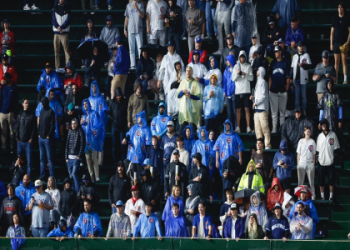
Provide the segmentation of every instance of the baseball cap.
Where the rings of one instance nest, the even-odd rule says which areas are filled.
[[[6,19],[2,22],[5,23],[10,23],[8,19]]]
[[[298,41],[297,46],[301,46],[300,47],[304,46],[304,45],[303,41],[299,40],[301,41]]]
[[[176,150],[173,150],[172,154],[175,155],[179,155],[179,150],[175,149]]]
[[[299,19],[296,17],[292,17],[291,22],[297,22]]]
[[[192,54],[193,55],[200,55],[200,52],[198,50],[194,50]]]
[[[52,66],[48,61],[45,65],[45,69],[48,68],[52,68]]]
[[[134,185],[133,185],[131,189],[131,191],[138,191],[139,190],[138,186]]]
[[[70,111],[74,111],[75,109],[75,105],[72,103],[71,102],[68,106],[68,110]]]
[[[275,22],[271,20],[269,21],[269,25],[275,24]]]
[[[123,206],[125,204],[120,200],[118,200],[116,204],[117,208],[119,206]]]
[[[114,42],[116,42],[120,43],[121,42],[121,38],[122,37],[118,36],[116,37]]]
[[[280,38],[277,42],[280,43],[284,43],[286,42],[282,39],[284,38]]]
[[[322,53],[322,58],[328,59],[329,57],[329,52],[326,50],[325,49]]]
[[[143,165],[150,165],[151,163],[150,159],[148,158],[146,158],[143,163]]]
[[[278,201],[276,204],[275,202],[275,205],[273,209],[271,210],[276,210],[274,209],[278,208],[282,209],[281,205]]]
[[[4,55],[3,53],[1,58],[4,60],[8,60],[8,56],[5,52]]]
[[[167,126],[174,126],[174,125],[173,121],[168,121],[167,124]]]
[[[90,19],[89,20],[88,18],[87,23],[91,22],[92,23],[94,22]]]
[[[112,21],[112,19],[111,15],[108,15],[105,19],[105,21]]]
[[[231,211],[232,210],[236,209],[237,211],[238,208],[236,203],[232,203],[230,207]]]
[[[34,184],[35,188],[38,188],[43,185],[43,182],[39,179],[35,181],[35,186]]]
[[[257,34],[255,33],[254,32],[251,38],[257,38]]]
[[[166,47],[171,46],[175,46],[173,41],[170,40],[166,45]]]
[[[295,108],[295,112],[297,113],[301,113],[302,112],[300,107],[296,107],[298,108]]]
[[[195,43],[202,43],[202,40],[200,36],[197,36],[195,39]]]
[[[227,34],[226,39],[233,39],[233,36],[231,34]]]
[[[274,49],[275,53],[277,51],[282,51],[282,48],[278,45],[276,45]]]

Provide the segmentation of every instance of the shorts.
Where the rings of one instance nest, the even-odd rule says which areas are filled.
[[[333,164],[329,166],[325,166],[319,165],[319,184],[320,186],[324,186],[325,184],[326,175],[328,178],[329,184],[330,186],[334,186],[335,184],[335,165],[333,162]]]
[[[251,94],[248,93],[248,94],[235,95],[235,105],[236,109],[239,109],[243,107],[245,108],[249,108],[251,104],[249,99],[251,95]]]
[[[127,75],[118,74],[120,75],[115,75],[111,82],[111,91],[113,91],[114,92],[117,87],[120,87],[122,91],[122,93],[124,93],[126,81],[127,81]]]
[[[334,54],[340,54],[341,52],[340,53],[340,48],[341,44],[336,42],[334,42],[333,49]]]
[[[290,189],[291,187],[291,178],[286,178],[288,179],[280,180],[280,184],[281,184],[283,190]]]

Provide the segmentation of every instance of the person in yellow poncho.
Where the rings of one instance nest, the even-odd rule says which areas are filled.
[[[262,192],[260,193],[265,193],[265,191],[263,179],[261,175],[256,171],[256,166],[254,160],[250,160],[250,161],[247,166],[246,172],[242,175],[238,188],[238,191],[245,189],[252,189],[258,191]]]
[[[192,77],[193,73],[193,69],[188,66],[186,69],[186,79],[182,80],[179,86],[176,94],[179,99],[179,112],[178,116],[180,127],[179,131],[182,131],[187,125],[191,124],[195,129],[199,123],[201,115],[202,95],[201,87],[199,83]]]

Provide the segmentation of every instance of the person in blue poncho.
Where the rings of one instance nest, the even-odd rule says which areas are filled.
[[[31,198],[31,197],[36,191],[29,175],[27,174],[23,176],[23,181],[20,181],[20,185],[15,189],[15,195],[20,198],[24,212],[23,215],[25,224],[24,225],[25,227],[27,223],[28,225],[31,219],[32,211],[30,210],[25,212],[25,208],[29,205]],[[1,182],[0,184],[0,196],[1,194]]]
[[[189,237],[184,217],[182,214],[179,214],[180,209],[179,208],[179,204],[175,203],[172,206],[172,215],[168,217],[166,224],[165,231],[165,236],[168,237]]]
[[[37,90],[39,93],[39,97],[41,92],[41,91],[45,91],[52,88],[59,89],[55,91],[55,92],[58,97],[61,97],[62,93],[61,91],[63,88],[63,82],[60,76],[53,69],[52,65],[48,62],[45,65],[45,69],[42,70],[42,73],[38,82],[37,86]],[[40,100],[41,98],[37,99]]]
[[[204,238],[209,239],[211,238],[212,234],[213,225],[212,218],[209,214],[206,213],[206,206],[204,202],[200,202],[198,206],[198,208],[199,214],[195,215],[193,220],[192,229],[192,235],[191,239],[197,238],[204,239]]]
[[[187,125],[183,131],[182,129],[182,135],[184,139],[184,143],[185,143],[184,147],[187,151],[187,152],[191,153],[192,151],[192,149],[196,141],[195,136],[195,132],[192,126],[193,125]],[[188,174],[190,173],[192,162],[192,158],[190,158],[189,161],[190,163],[188,169]]]
[[[158,114],[152,120],[151,124],[151,128],[152,136],[157,136],[159,141],[160,141],[163,135],[166,134],[167,130],[167,122],[172,120],[171,119],[170,116],[167,115],[166,108],[166,104],[162,102],[158,105]]]
[[[163,220],[165,224],[172,213],[172,206],[175,202],[176,203],[179,205],[179,214],[182,215],[183,215],[184,211],[184,207],[183,198],[184,197],[180,196],[181,192],[181,190],[180,186],[176,185],[175,184],[172,188],[172,193],[168,198],[165,205],[162,215],[162,220]]]
[[[25,234],[25,228],[20,225],[20,219],[18,215],[14,213],[13,218],[13,225],[8,228],[6,233],[6,237],[9,238],[11,238],[11,245],[13,250],[18,250],[22,244],[23,245],[26,241]]]
[[[65,237],[66,238],[71,238],[75,236],[69,227],[67,227],[67,223],[65,220],[61,219],[59,222],[58,228],[52,230],[47,236],[48,237],[56,237],[56,240],[59,241],[63,241]]]
[[[151,144],[152,136],[151,131],[147,124],[146,116],[146,112],[143,111],[135,115],[137,123],[126,133],[126,138],[123,139],[122,144],[128,144],[128,148],[127,159],[131,161],[132,163],[137,164],[142,164],[146,157],[146,153],[148,148]]]
[[[224,133],[221,134],[218,138],[214,146],[214,150],[216,154],[216,166],[220,171],[220,175],[222,176],[223,163],[229,156],[234,155],[238,160],[241,166],[242,164],[242,153],[245,149],[245,148],[241,139],[238,134],[233,131],[233,127],[231,122],[228,118],[224,124]]]
[[[92,181],[96,180],[98,182],[100,181],[99,176],[98,156],[98,152],[101,152],[103,149],[105,134],[105,124],[98,112],[92,110],[88,99],[84,99],[82,104],[83,108],[83,114],[81,117],[81,126],[84,132],[86,137],[85,139],[86,143],[85,152],[86,160],[90,176]]]
[[[91,201],[87,199],[85,199],[84,204],[84,208],[85,212],[80,215],[77,221],[74,226],[73,230],[76,235],[80,238],[85,237],[89,237],[93,238],[95,237],[102,236],[102,226],[100,218],[98,214],[92,211],[91,210]]]
[[[225,58],[226,62],[226,66],[225,70],[223,74],[223,89],[224,97],[226,100],[226,106],[228,115],[228,119],[233,123],[235,122],[236,118],[235,96],[235,81],[232,81],[232,76],[231,78],[233,70],[236,63],[235,60],[235,56],[231,54],[230,54]]]
[[[277,0],[272,10],[273,13],[276,13],[276,18],[278,19],[279,25],[284,31],[290,24],[292,17],[296,17],[299,18],[301,10],[301,8],[298,2],[298,0],[287,0],[289,1],[281,0]]]
[[[304,204],[304,212],[305,214],[313,219],[313,238],[315,237],[316,229],[316,223],[318,223],[320,222],[316,208],[311,198],[309,196],[308,198],[308,193],[306,188],[300,190],[300,200],[297,201],[293,206],[290,211],[289,217],[291,220],[296,216],[298,215],[297,209],[297,204],[302,203]]]
[[[55,137],[57,141],[59,137],[59,126],[60,120],[63,114],[62,106],[61,106],[60,102],[56,99],[54,90],[50,88],[48,88],[45,95],[49,100],[49,104],[50,108],[54,111],[56,120],[55,123]],[[37,106],[35,113],[36,117],[38,117],[38,123],[39,125],[39,121],[40,113],[43,109],[42,103],[40,102]]]

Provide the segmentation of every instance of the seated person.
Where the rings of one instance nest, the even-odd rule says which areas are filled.
[[[245,223],[244,218],[241,218],[238,214],[238,207],[236,203],[232,203],[230,207],[231,213],[232,215],[226,218],[224,225],[224,237],[228,239],[234,239],[239,240],[240,238],[244,238]]]
[[[69,89],[71,88],[73,84],[76,86],[78,91],[81,91],[83,83],[82,78],[75,70],[75,67],[72,61],[70,61],[65,65],[66,72],[64,76],[63,81],[64,86],[63,87],[65,91],[65,96],[69,95],[68,94]]]
[[[56,237],[57,242],[58,241],[61,241],[68,237],[71,238],[74,236],[74,235],[70,228],[68,226],[67,228],[67,223],[65,220],[61,219],[59,222],[59,227],[51,231],[47,236],[48,237]]]
[[[138,62],[136,70],[136,84],[141,83],[142,85],[143,94],[145,94],[147,91],[148,85],[148,81],[153,79],[154,64],[153,62],[148,55],[148,53],[146,50],[142,50],[141,48],[141,56],[139,61]]]
[[[265,193],[265,191],[263,179],[261,175],[256,171],[256,166],[254,161],[252,160],[251,159],[247,166],[246,172],[242,175],[238,188],[238,191],[245,189],[253,189],[262,193]]]
[[[305,214],[304,212],[305,206],[303,203],[298,203],[296,207],[296,210],[298,214],[294,216],[290,224],[291,231],[292,235],[292,239],[299,240],[305,240],[314,239],[313,234],[313,219]]]
[[[264,235],[264,233],[262,229],[262,226],[258,224],[257,220],[257,216],[254,212],[247,217],[248,218],[246,224],[245,230],[245,234],[247,239],[263,239]]]
[[[266,206],[268,210],[272,210],[275,206],[276,202],[277,203],[283,204],[284,192],[282,188],[278,178],[274,177],[271,186],[267,193],[267,201]]]
[[[250,218],[250,215],[255,214],[258,216],[254,219],[256,219],[258,224],[262,226],[262,230],[265,232],[267,221],[268,223],[268,215],[265,206],[265,204],[261,202],[260,193],[261,192],[257,191],[250,197],[250,203],[251,201],[250,207],[248,211],[246,222],[246,230],[248,226],[248,218]]]

